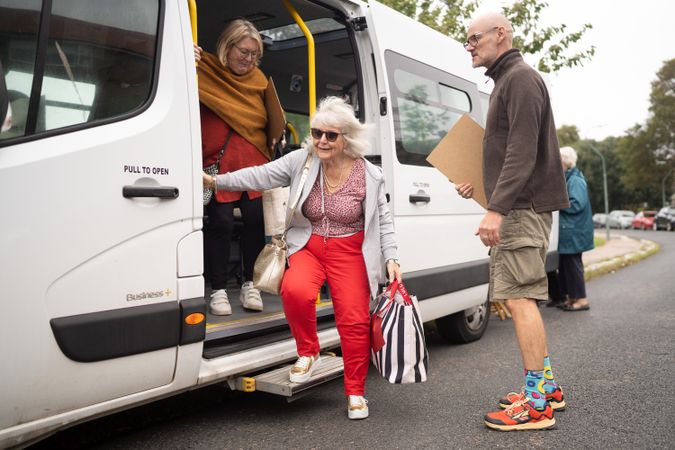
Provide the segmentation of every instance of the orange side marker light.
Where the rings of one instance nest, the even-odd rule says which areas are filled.
[[[185,317],[185,323],[189,325],[196,325],[202,323],[205,319],[205,315],[202,313],[192,313]]]

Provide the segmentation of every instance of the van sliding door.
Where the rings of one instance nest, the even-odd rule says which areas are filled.
[[[379,140],[382,144],[382,160],[389,192],[392,200],[401,257],[407,272],[452,265],[487,258],[487,252],[478,239],[471,239],[484,211],[479,205],[458,196],[452,183],[426,161],[428,155],[463,113],[469,113],[478,123],[483,123],[478,91],[475,80],[480,76],[471,67],[470,58],[460,44],[375,1],[370,1],[366,17],[375,55],[380,103]]]
[[[187,70],[177,2],[154,0],[38,0],[0,1],[0,53],[14,118],[10,131],[0,133],[0,206],[3,232],[0,241],[0,315],[7,320],[1,327],[0,429],[162,387],[173,383],[182,342],[180,299],[203,296],[200,220],[194,221],[195,209],[201,214],[201,179],[194,177],[200,172],[201,158],[194,159],[190,117],[198,105],[189,103],[187,86],[194,81],[194,71]],[[190,275],[195,283],[182,283]]]

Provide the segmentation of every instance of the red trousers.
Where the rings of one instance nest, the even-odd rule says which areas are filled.
[[[316,298],[320,288],[326,280],[330,289],[337,328],[340,336],[344,365],[344,387],[346,395],[364,395],[365,382],[369,366],[370,346],[369,308],[370,292],[366,269],[362,251],[363,231],[347,237],[327,238],[312,234],[307,246],[290,256],[289,265],[282,280],[281,295],[285,314],[296,342],[298,356],[312,356],[318,354],[320,349],[316,325]]]

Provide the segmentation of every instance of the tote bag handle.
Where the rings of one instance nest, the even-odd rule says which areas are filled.
[[[400,293],[403,299],[404,304],[412,306],[413,304],[412,300],[402,281],[400,284],[396,278],[389,286],[387,289],[390,294],[388,300],[382,308],[375,313],[381,316],[388,310],[395,298],[396,292]]]

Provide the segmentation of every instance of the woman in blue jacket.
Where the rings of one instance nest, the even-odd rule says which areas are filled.
[[[586,180],[580,170],[576,168],[577,154],[573,148],[569,147],[560,148],[562,163],[565,173],[570,207],[559,211],[559,253],[560,257],[559,266],[560,287],[562,298],[567,300],[560,307],[566,311],[575,311],[588,310],[589,306],[586,295],[582,257],[582,252],[594,249],[594,230],[591,207],[587,189]]]

